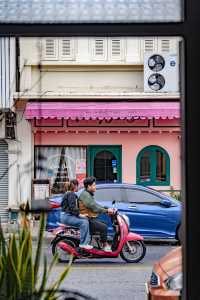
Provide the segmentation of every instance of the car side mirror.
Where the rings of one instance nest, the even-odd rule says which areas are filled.
[[[162,206],[169,207],[171,206],[171,201],[167,199],[162,199],[160,203]]]

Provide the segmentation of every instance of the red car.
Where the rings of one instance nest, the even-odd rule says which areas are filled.
[[[154,265],[150,281],[146,284],[147,300],[181,300],[182,280],[182,247],[178,247],[171,251],[157,262]]]

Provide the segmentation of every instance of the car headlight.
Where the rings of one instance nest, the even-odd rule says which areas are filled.
[[[165,281],[165,283],[168,289],[175,290],[181,290],[182,288],[182,272],[178,273],[176,275],[169,278]]]
[[[130,227],[130,220],[128,216],[126,215],[122,215],[128,227]]]

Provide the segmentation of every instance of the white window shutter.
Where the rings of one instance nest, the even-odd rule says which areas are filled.
[[[102,56],[100,57],[104,56],[104,41],[102,40],[95,40],[95,56]]]
[[[58,58],[58,43],[57,39],[50,38],[48,39],[44,39],[43,42],[43,59],[48,60],[57,60]]]
[[[170,52],[170,40],[168,39],[162,39],[161,42],[161,51],[164,52]]]
[[[155,51],[155,40],[153,39],[145,39],[144,42],[144,52],[151,52]]]
[[[104,38],[99,38],[97,39],[92,39],[92,58],[95,60],[106,60],[107,58],[107,46],[106,39]]]
[[[72,60],[76,57],[74,55],[75,53],[75,43],[73,39],[69,38],[65,38],[58,41],[60,42],[59,45],[59,58],[62,60]]]
[[[110,42],[110,59],[113,60],[123,60],[124,58],[124,52],[125,54],[124,47],[124,40],[120,38],[118,39],[111,39]]]

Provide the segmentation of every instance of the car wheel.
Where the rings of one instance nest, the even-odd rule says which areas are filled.
[[[179,244],[183,243],[182,242],[182,231],[181,226],[180,224],[177,228],[176,233],[176,237],[178,241]]]

